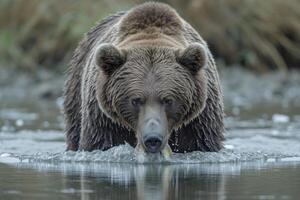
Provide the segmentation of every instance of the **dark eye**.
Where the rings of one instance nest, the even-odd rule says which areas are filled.
[[[173,99],[169,98],[164,98],[162,101],[163,104],[167,106],[169,106],[173,105]]]
[[[141,98],[133,98],[131,101],[132,106],[136,107],[140,107],[138,106],[142,105],[142,103],[143,103]]]

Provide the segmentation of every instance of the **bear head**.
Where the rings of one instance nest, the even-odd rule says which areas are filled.
[[[102,111],[115,122],[122,126],[124,126],[136,133],[137,142],[146,152],[155,153],[162,151],[167,145],[171,132],[190,122],[201,113],[204,108],[207,97],[207,80],[204,69],[208,61],[206,47],[199,43],[194,43],[184,48],[180,48],[156,46],[142,46],[126,48],[120,48],[110,44],[101,44],[95,54],[95,63],[99,69],[95,85],[97,100]]]

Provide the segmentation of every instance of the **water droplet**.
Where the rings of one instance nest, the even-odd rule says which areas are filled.
[[[17,121],[16,119],[16,123],[15,121],[16,126],[20,127],[24,125],[24,121],[22,119],[18,119]]]

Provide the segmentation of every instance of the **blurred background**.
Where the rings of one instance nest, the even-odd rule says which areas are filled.
[[[222,67],[237,65],[261,73],[273,70],[285,70],[299,67],[300,51],[300,0],[270,0],[266,1],[254,0],[162,0],[175,8],[203,37],[208,43],[214,55]],[[83,1],[69,0],[62,1],[58,0],[0,0],[0,41],[1,67],[6,67],[33,72],[42,68],[53,70],[64,71],[74,49],[84,34],[99,20],[118,11],[128,10],[135,5],[146,1],[132,0],[87,0]]]

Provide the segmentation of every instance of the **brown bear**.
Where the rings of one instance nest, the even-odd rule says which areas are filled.
[[[170,148],[174,152],[209,151],[219,151],[222,147],[224,126],[223,121],[223,103],[218,74],[214,60],[205,42],[197,32],[168,5],[160,3],[148,2],[133,8],[127,12],[121,12],[104,19],[88,32],[77,48],[71,62],[64,93],[64,106],[66,129],[67,150],[78,150],[91,151],[96,149],[105,150],[114,146],[127,143],[147,153],[158,153]]]

